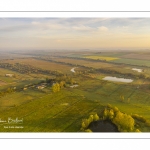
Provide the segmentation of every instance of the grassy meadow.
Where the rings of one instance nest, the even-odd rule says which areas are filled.
[[[142,66],[146,66],[150,67],[150,61],[148,60],[140,60],[134,59],[124,58],[120,58],[122,59],[112,60],[112,61],[117,63],[121,63],[135,65]]]

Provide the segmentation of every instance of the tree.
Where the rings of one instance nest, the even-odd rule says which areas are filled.
[[[121,95],[120,98],[122,102],[124,101],[124,97],[125,96]]]
[[[120,131],[133,131],[134,127],[134,119],[129,115],[123,113],[119,111],[115,114],[117,115],[113,118],[112,122],[113,120],[113,124],[114,123],[118,126]]]
[[[60,84],[59,83],[55,83],[54,85],[53,83],[52,90],[53,92],[57,92],[60,91]]]
[[[70,84],[73,85],[74,81],[73,79],[70,79]]]
[[[82,123],[82,128],[85,129],[86,127],[85,123],[83,121]]]
[[[99,116],[96,114],[94,114],[93,117],[93,121],[98,121],[99,120]]]
[[[88,119],[85,119],[81,122],[84,123],[83,126],[85,125],[85,127],[86,129],[89,125],[90,124]]]
[[[138,129],[136,129],[135,132],[142,132]]]
[[[61,81],[60,84],[60,88],[63,88],[65,85],[65,81]]]
[[[113,108],[114,112],[116,112],[120,110],[116,107]]]
[[[110,109],[109,114],[109,119],[113,119],[114,115],[114,113],[113,109]]]
[[[107,119],[108,116],[108,112],[106,108],[105,107],[103,114],[103,120]]]
[[[89,125],[92,121],[93,123],[93,115],[90,115],[88,119],[89,121]]]
[[[86,132],[93,132],[89,129],[88,129],[86,130],[84,131]]]
[[[128,98],[127,100],[128,104],[130,102],[130,98]]]

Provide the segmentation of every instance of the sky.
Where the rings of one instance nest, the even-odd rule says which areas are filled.
[[[84,49],[137,49],[150,48],[150,18],[0,18],[0,50],[46,50],[57,49],[61,50],[68,49],[66,50],[73,49],[79,49],[77,50]]]

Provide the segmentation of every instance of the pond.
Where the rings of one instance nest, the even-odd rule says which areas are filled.
[[[131,69],[138,72],[142,72],[142,69],[133,68]]]
[[[129,83],[133,81],[132,79],[119,78],[115,77],[107,76],[103,78],[103,80],[112,81],[118,82],[122,82]]]
[[[91,122],[89,126],[87,127],[93,132],[119,132],[117,126],[110,121],[108,120],[101,120],[97,121]]]

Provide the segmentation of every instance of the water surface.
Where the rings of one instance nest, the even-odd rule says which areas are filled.
[[[112,81],[118,82],[122,82],[129,83],[133,81],[132,79],[119,78],[115,77],[107,76],[103,78],[103,80]]]
[[[142,69],[133,68],[131,69],[138,72],[142,72]]]
[[[70,70],[70,71],[74,73],[75,73],[75,70],[74,69],[78,67],[75,67]]]
[[[108,120],[101,120],[97,121],[91,122],[88,128],[93,132],[119,132],[117,126],[110,121]]]

